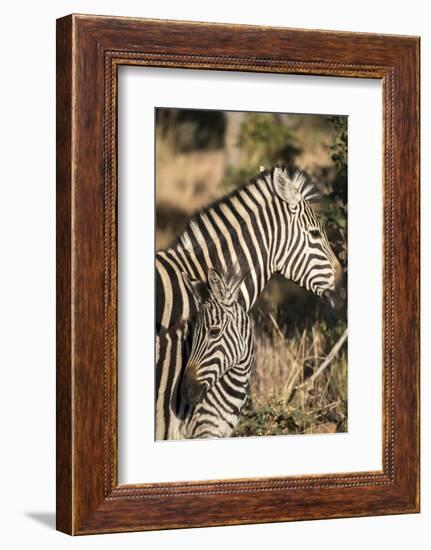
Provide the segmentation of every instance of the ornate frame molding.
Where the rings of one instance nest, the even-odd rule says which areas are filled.
[[[270,28],[82,16],[71,16],[58,20],[57,57],[57,173],[58,243],[57,528],[71,534],[132,530],[412,512],[419,510],[418,372],[419,362],[419,106],[419,43],[418,38]],[[117,472],[117,241],[116,225],[117,165],[117,68],[126,65],[340,76],[381,79],[383,83],[384,123],[384,160],[383,373],[383,471],[201,482],[118,485]],[[277,57],[268,56],[269,51],[277,51]],[[229,501],[229,515],[224,508]]]

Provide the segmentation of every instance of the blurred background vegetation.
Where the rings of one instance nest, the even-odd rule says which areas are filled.
[[[281,164],[293,165],[308,172],[314,179],[321,194],[321,200],[316,207],[326,229],[332,247],[344,268],[346,293],[347,283],[347,116],[168,109],[156,109],[156,247],[163,250],[183,230],[191,214],[221,197],[265,169]],[[343,340],[347,325],[347,295],[344,307],[334,311],[312,294],[276,275],[271,280],[252,309],[256,338],[256,365],[250,381],[250,393],[235,434],[239,436],[309,433],[347,432],[347,341]],[[330,362],[317,376],[313,377],[335,346],[336,352]]]

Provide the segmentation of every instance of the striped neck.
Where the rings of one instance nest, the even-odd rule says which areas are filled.
[[[198,213],[189,221],[185,230],[169,250],[181,262],[183,269],[192,277],[206,282],[207,266],[214,266],[221,270],[227,270],[232,266],[238,267],[242,274],[247,276],[241,291],[240,303],[248,311],[253,305],[276,269],[286,231],[288,210],[274,193],[270,174],[265,174],[221,199]]]

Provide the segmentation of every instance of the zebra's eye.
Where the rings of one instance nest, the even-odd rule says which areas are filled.
[[[318,238],[322,235],[321,234],[320,230],[316,229],[311,229],[309,233],[314,238]]]
[[[214,326],[209,329],[209,337],[213,339],[217,338],[220,335],[221,329],[220,327]]]

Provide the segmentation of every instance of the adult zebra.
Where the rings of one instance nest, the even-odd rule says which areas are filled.
[[[249,379],[254,361],[254,342],[252,324],[248,312],[236,301],[242,281],[235,273],[226,273],[221,276],[215,269],[209,268],[207,286],[184,275],[185,281],[194,294],[199,305],[198,313],[190,324],[192,342],[191,349],[181,382],[180,391],[183,401],[189,405],[190,413],[186,415],[181,431],[182,438],[190,438],[227,437],[231,435],[238,422],[242,408],[246,399]]]
[[[271,171],[262,173],[254,179],[192,217],[181,235],[167,250],[157,252],[156,260],[156,439],[180,438],[179,429],[187,409],[179,393],[179,387],[187,359],[185,348],[188,321],[197,313],[198,305],[195,296],[186,283],[183,274],[198,281],[207,282],[209,268],[216,267],[226,270],[229,264],[236,265],[242,274],[250,273],[239,290],[238,302],[246,311],[250,309],[272,275],[278,273],[334,304],[342,273],[341,267],[331,248],[326,234],[310,203],[317,195],[309,177],[303,172],[277,167]]]

